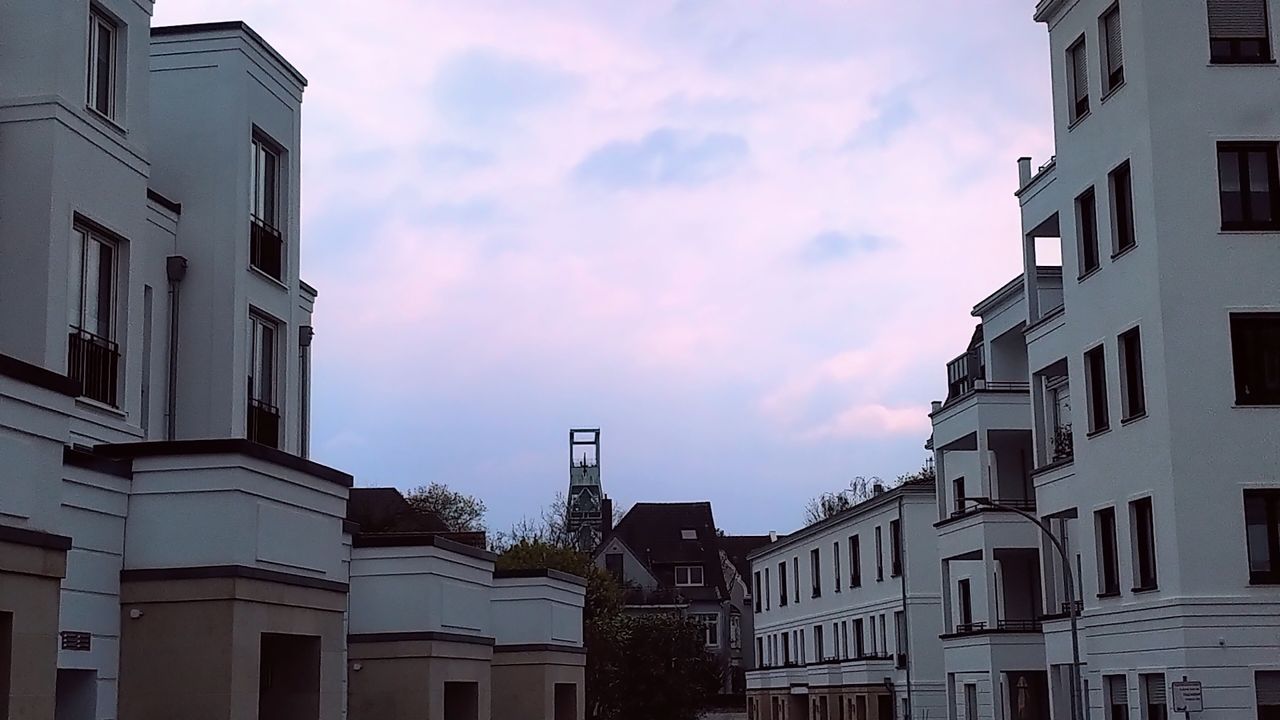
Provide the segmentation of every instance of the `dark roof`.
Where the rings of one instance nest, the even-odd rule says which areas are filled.
[[[757,548],[769,543],[771,538],[767,535],[737,535],[719,537],[719,545],[738,572],[744,578],[750,577],[750,563],[748,559],[748,554]]]
[[[687,503],[636,503],[619,522],[611,534],[620,538],[638,557],[664,586],[674,586],[674,566],[684,564],[698,564],[704,567],[704,581],[709,589],[719,590],[721,597],[728,597],[719,559],[719,541],[710,502],[691,502]],[[682,530],[695,530],[697,539],[687,540],[682,538]],[[682,588],[682,593],[690,589]]]
[[[449,528],[437,515],[416,509],[407,502],[399,490],[392,488],[352,488],[348,499],[347,519],[359,525],[361,533],[425,533],[432,532],[445,533]]]

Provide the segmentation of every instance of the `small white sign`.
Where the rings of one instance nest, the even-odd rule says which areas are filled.
[[[1171,686],[1173,698],[1173,712],[1203,712],[1202,684],[1198,681],[1174,681]]]

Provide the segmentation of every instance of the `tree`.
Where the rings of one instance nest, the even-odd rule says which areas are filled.
[[[893,481],[886,482],[877,476],[868,477],[858,476],[851,480],[848,488],[840,491],[824,493],[809,500],[805,508],[805,525],[812,525],[842,512],[874,496],[876,485],[885,490],[892,489],[910,481],[935,481],[936,473],[931,461],[926,459],[918,471],[900,475]]]
[[[451,532],[482,532],[486,529],[483,520],[488,508],[483,501],[467,494],[452,490],[442,483],[434,482],[429,485],[416,488],[405,494],[405,499],[416,509],[434,514],[439,517]]]

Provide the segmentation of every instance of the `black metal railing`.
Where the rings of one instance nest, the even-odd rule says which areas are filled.
[[[270,224],[256,217],[251,219],[251,265],[269,276],[278,280],[283,279],[283,251],[284,245],[281,232]]]
[[[1041,622],[1030,619],[1003,619],[998,621],[997,627],[1000,631],[1011,632],[1041,632]]]
[[[987,627],[986,623],[982,621],[976,622],[958,623],[955,628],[955,634],[961,635],[982,632],[986,631]]]
[[[1026,382],[1008,381],[995,381],[985,380],[978,389],[994,392],[1030,392],[1030,383]]]
[[[1052,438],[1052,461],[1056,462],[1067,460],[1073,458],[1074,450],[1073,444],[1072,425],[1069,423],[1054,428]]]
[[[104,403],[113,407],[117,406],[118,371],[120,355],[117,343],[77,327],[72,327],[69,336],[68,359],[68,375],[81,383],[83,396]]]
[[[280,414],[277,407],[266,402],[250,397],[248,405],[247,428],[247,438],[254,442],[274,448],[279,448]]]
[[[1007,507],[1027,511],[1036,511],[1036,501],[1033,499],[1011,499],[999,498],[993,501]]]
[[[651,588],[629,587],[623,590],[623,601],[625,605],[636,607],[645,606],[664,606],[685,605],[688,601],[681,592],[672,589],[660,588]]]

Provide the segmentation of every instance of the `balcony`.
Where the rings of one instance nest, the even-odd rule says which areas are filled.
[[[250,397],[248,405],[247,424],[247,438],[252,441],[273,448],[279,448],[280,424],[280,414],[278,408],[264,401]]]
[[[979,635],[1041,633],[1042,629],[1041,622],[1037,620],[1023,619],[1007,619],[998,621],[994,627],[989,627],[987,622],[979,622],[958,623],[953,632],[942,636],[945,639]]]
[[[624,589],[623,600],[625,606],[637,608],[648,607],[683,607],[689,604],[687,598],[677,590],[665,588],[644,588],[632,586]]]
[[[283,255],[284,245],[281,232],[266,221],[253,217],[251,221],[251,253],[250,262],[252,266],[272,278],[279,280],[283,280]]]
[[[68,366],[68,376],[81,383],[83,396],[113,407],[118,406],[117,398],[118,374],[120,354],[118,344],[114,342],[77,327],[72,327],[69,337]]]

